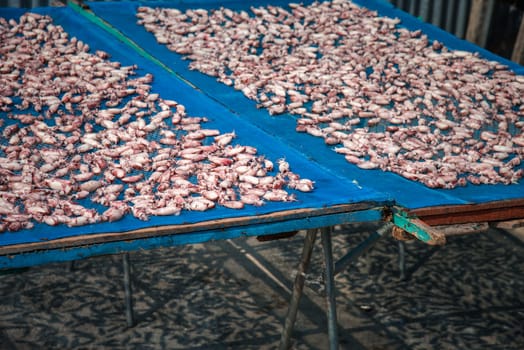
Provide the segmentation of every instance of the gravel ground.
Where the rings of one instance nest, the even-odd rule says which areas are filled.
[[[126,325],[121,256],[101,256],[75,262],[72,267],[68,264],[54,264],[3,273],[0,277],[0,344],[2,349],[272,349],[277,348],[304,236],[302,232],[291,238],[265,242],[249,238],[131,253],[134,311],[137,324],[129,329]],[[491,228],[482,233],[451,237],[443,248],[435,248],[416,241],[406,245],[408,279],[399,279],[398,244],[390,237],[386,237],[336,277],[338,314],[341,348],[364,349],[524,349],[524,246],[519,240],[503,231]],[[317,240],[293,336],[293,349],[326,349],[328,345],[322,273],[321,240]],[[334,256],[339,257],[378,227],[374,224],[338,227],[333,234]]]

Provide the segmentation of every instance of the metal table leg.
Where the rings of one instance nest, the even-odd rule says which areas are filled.
[[[398,264],[399,262],[400,279],[402,280],[406,280],[406,271],[405,252],[405,242],[403,241],[398,241],[399,255],[399,259]]]
[[[72,260],[67,263],[67,268],[68,272],[72,272],[74,269],[75,264],[74,260]]]
[[[134,324],[134,320],[133,305],[132,295],[130,267],[129,257],[129,253],[125,253],[122,255],[123,259],[124,283],[126,313],[127,326],[131,328]]]
[[[291,300],[282,333],[279,348],[281,350],[287,350],[290,346],[291,333],[295,322],[298,309],[298,305],[302,294],[306,273],[308,269],[312,251],[313,249],[316,238],[317,230],[313,229],[307,231],[302,253],[301,261],[298,268],[294,283]]]
[[[340,260],[335,263],[335,269],[334,271],[335,275],[341,272],[346,268],[354,261],[367,251],[382,238],[386,237],[393,227],[393,223],[387,222],[382,226],[375,232],[374,232],[360,244],[351,250],[344,256]]]
[[[331,350],[338,350],[338,330],[336,308],[335,286],[334,281],[334,267],[332,251],[331,228],[329,227],[325,227],[321,229],[321,236],[323,248],[325,267],[326,296],[327,306],[328,331],[330,347]]]
[[[338,336],[334,276],[345,269],[349,264],[360,256],[389,232],[394,225],[388,221],[367,239],[348,253],[335,264],[333,260],[332,250],[331,227],[326,227],[321,229],[322,242],[323,246],[325,266],[326,297],[327,303],[328,333],[329,335],[330,349],[333,350],[338,349]],[[303,248],[301,261],[297,273],[294,284],[292,295],[281,338],[279,349],[286,350],[289,348],[292,329],[295,322],[300,298],[302,294],[305,279],[305,275],[310,261],[312,251],[316,237],[317,230],[308,230]]]

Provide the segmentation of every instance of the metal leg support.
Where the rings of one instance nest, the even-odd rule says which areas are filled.
[[[326,272],[325,273],[327,307],[328,329],[330,348],[332,350],[338,349],[338,337],[335,290],[334,277],[336,273],[340,272],[352,262],[366,251],[388,232],[393,228],[393,223],[389,222],[380,228],[373,235],[350,252],[334,265],[332,251],[331,228],[327,227],[321,229],[321,232]],[[297,273],[294,284],[292,295],[281,338],[279,349],[286,350],[289,348],[292,329],[295,322],[300,298],[302,294],[305,279],[305,275],[307,271],[316,237],[316,230],[308,230],[303,248],[301,261]]]
[[[403,241],[398,241],[399,255],[399,259],[398,264],[399,262],[400,279],[402,280],[406,280],[406,271],[405,252],[405,242]]]
[[[321,229],[321,237],[322,241],[325,265],[326,298],[327,304],[328,331],[330,347],[330,350],[338,350],[338,330],[337,325],[336,302],[335,294],[334,273],[334,267],[332,251],[331,228],[329,227],[325,227]]]
[[[346,268],[354,261],[358,258],[368,250],[376,243],[390,232],[394,225],[389,221],[382,226],[375,232],[371,234],[368,238],[361,243],[350,251],[343,257],[335,263],[335,275],[341,272]]]
[[[312,251],[313,249],[316,238],[317,230],[313,229],[307,231],[302,253],[301,259],[295,279],[290,303],[281,337],[279,348],[281,350],[287,350],[290,346],[291,333],[295,322],[299,303],[302,294],[306,273],[308,269]]]
[[[134,320],[133,305],[132,295],[130,267],[129,257],[129,253],[124,253],[123,256],[124,284],[125,297],[126,315],[127,326],[131,328],[134,324]]]

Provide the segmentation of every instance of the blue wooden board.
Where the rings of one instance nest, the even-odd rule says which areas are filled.
[[[316,189],[309,193],[297,193],[297,202],[269,202],[261,207],[247,206],[241,210],[230,209],[219,207],[203,212],[184,211],[178,216],[151,216],[149,221],[141,221],[129,215],[117,222],[96,224],[71,228],[63,226],[52,227],[44,224],[36,224],[33,229],[14,232],[0,233],[0,247],[18,244],[52,241],[61,238],[112,232],[124,232],[132,230],[170,225],[189,224],[235,217],[254,217],[258,215],[305,208],[322,209],[341,204],[366,202],[383,203],[388,202],[388,197],[372,189],[357,185],[334,173],[324,166],[314,162],[282,141],[270,135],[260,128],[251,124],[233,112],[183,82],[173,75],[142,57],[125,45],[69,8],[39,8],[31,11],[51,16],[55,24],[61,25],[69,34],[89,44],[91,51],[100,50],[108,52],[112,59],[127,65],[138,64],[137,76],[152,73],[155,78],[151,92],[159,92],[163,98],[175,100],[186,106],[187,114],[191,116],[206,116],[209,120],[205,127],[218,129],[222,132],[236,131],[237,137],[233,142],[257,147],[259,153],[275,162],[283,157],[291,164],[292,170],[304,177],[315,181]],[[17,19],[25,10],[2,8],[0,12],[0,17]],[[196,239],[189,234],[185,234],[177,240],[178,244],[191,243]],[[216,233],[210,236],[200,235],[199,241],[207,239],[220,239],[220,234]],[[301,229],[302,224],[299,219],[286,229]],[[226,234],[223,238],[236,237],[243,234],[240,230]],[[273,226],[269,233],[281,233],[278,227]],[[6,118],[6,114],[2,111],[0,118]]]
[[[305,134],[295,132],[295,118],[289,115],[270,116],[267,111],[256,108],[256,103],[246,98],[242,93],[220,83],[212,77],[188,69],[189,60],[183,60],[181,56],[168,50],[164,45],[157,44],[156,39],[141,26],[136,24],[136,10],[138,6],[176,7],[182,10],[193,8],[215,9],[221,7],[226,7],[237,10],[249,10],[250,6],[271,5],[285,6],[290,2],[279,0],[253,1],[248,2],[235,0],[223,1],[188,0],[164,2],[145,1],[121,2],[87,2],[93,12],[131,39],[178,74],[246,120],[285,142],[295,149],[347,179],[383,193],[389,198],[393,198],[398,205],[411,209],[448,205],[473,204],[512,199],[519,199],[524,197],[524,181],[511,185],[469,185],[452,189],[431,189],[417,182],[411,181],[393,173],[376,170],[362,170],[348,162],[325,145],[322,139]],[[381,15],[401,18],[401,25],[411,30],[421,29],[432,40],[438,40],[450,48],[476,52],[485,58],[503,63],[518,74],[524,74],[524,67],[502,58],[466,41],[458,39],[452,35],[395,8],[386,2],[373,0],[359,0],[353,2],[376,11]],[[305,5],[313,1],[304,1]]]
[[[307,229],[332,226],[337,223],[352,222],[377,221],[381,219],[382,212],[378,209],[372,209],[321,216],[316,216],[305,219],[289,220],[281,222],[235,227],[226,230],[220,229],[215,229],[183,234],[164,235],[155,237],[100,243],[78,246],[22,252],[10,255],[0,255],[0,268],[18,268],[39,265],[54,262],[60,262],[76,260],[98,255],[114,254],[132,251],[207,242],[226,239],[232,239],[244,236],[252,236],[269,235],[282,232],[289,232],[298,229]]]

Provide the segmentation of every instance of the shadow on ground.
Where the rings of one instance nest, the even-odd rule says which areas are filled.
[[[304,236],[302,232],[291,238],[266,242],[249,238],[131,253],[134,309],[137,324],[129,329],[126,325],[123,284],[122,261],[121,256],[103,256],[75,262],[72,268],[67,264],[53,264],[5,273],[0,276],[0,343],[3,349],[271,349],[277,348]],[[435,248],[416,241],[407,245],[408,281],[399,279],[398,244],[390,237],[385,238],[336,278],[341,348],[366,349],[524,349],[524,247],[521,243],[502,231],[490,229],[483,233],[452,237],[443,248]],[[321,246],[317,241],[293,337],[293,349],[326,349],[328,343],[324,303]],[[348,248],[357,244],[378,227],[373,224],[338,227],[333,236],[334,255],[340,258]]]

